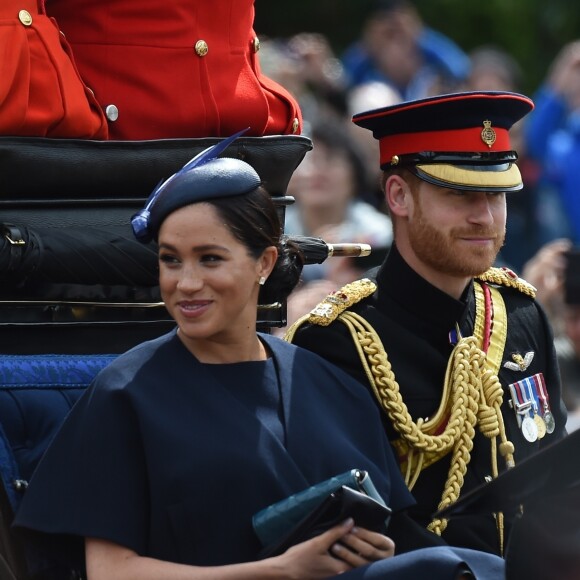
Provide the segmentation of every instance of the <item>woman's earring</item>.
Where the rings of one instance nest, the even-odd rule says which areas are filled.
[[[260,283],[258,284],[262,286],[264,285],[266,281],[266,277],[265,276],[261,276],[258,283]]]

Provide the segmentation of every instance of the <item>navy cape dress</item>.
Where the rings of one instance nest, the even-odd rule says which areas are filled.
[[[374,403],[365,388],[345,373],[314,354],[267,335],[260,335],[272,354],[268,361],[215,365],[199,363],[173,332],[133,348],[105,368],[78,401],[35,471],[15,520],[16,526],[61,539],[62,552],[73,562],[81,557],[82,537],[102,538],[127,547],[141,555],[184,564],[214,566],[255,560],[261,546],[252,528],[252,515],[270,504],[332,476],[354,468],[367,470],[379,492],[394,511],[404,510],[415,502],[403,482]],[[432,552],[450,567],[462,558],[446,548]],[[64,541],[76,537],[76,544]],[[50,544],[55,551],[60,542]]]

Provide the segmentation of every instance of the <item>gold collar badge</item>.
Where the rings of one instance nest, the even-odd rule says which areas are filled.
[[[512,358],[514,362],[509,361],[505,362],[503,366],[509,370],[518,371],[526,371],[532,361],[534,357],[534,353],[535,352],[531,351],[526,353],[523,358],[519,353],[512,354]]]
[[[491,126],[491,120],[486,120],[482,122],[484,127],[481,133],[481,139],[490,149],[496,140],[496,134],[494,130]]]

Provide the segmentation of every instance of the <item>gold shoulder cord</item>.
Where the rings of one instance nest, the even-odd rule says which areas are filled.
[[[471,455],[476,425],[491,442],[491,468],[494,479],[498,475],[497,456],[497,436],[501,437],[499,449],[508,467],[514,467],[514,445],[507,440],[501,409],[503,391],[497,375],[501,364],[507,333],[507,314],[502,296],[494,287],[485,285],[490,294],[487,309],[484,285],[476,280],[474,284],[476,303],[476,316],[473,336],[460,337],[450,356],[444,381],[442,399],[434,417],[413,421],[404,402],[381,339],[366,319],[342,306],[347,302],[351,305],[366,296],[371,289],[367,284],[361,293],[360,281],[347,286],[329,296],[310,313],[299,320],[291,327],[285,337],[290,343],[298,328],[305,322],[326,325],[338,319],[349,329],[365,372],[376,397],[400,436],[393,444],[398,453],[401,467],[407,486],[412,490],[422,470],[452,452],[451,462],[439,509],[454,503],[459,497]],[[447,520],[435,519],[427,528],[440,536],[447,525]],[[503,514],[498,514],[497,519],[500,547],[503,554]],[[336,299],[327,300],[337,294],[347,297],[354,288],[356,296],[344,300],[337,309]],[[486,328],[486,315],[489,322],[489,346],[486,353],[482,350]],[[493,283],[506,283],[493,273]]]

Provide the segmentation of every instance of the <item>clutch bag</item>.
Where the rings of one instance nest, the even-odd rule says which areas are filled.
[[[267,507],[253,516],[253,528],[265,549],[260,556],[264,557],[274,555],[299,542],[319,534],[351,516],[358,526],[381,532],[386,531],[391,512],[373,484],[368,472],[358,469],[354,469],[319,483]]]

